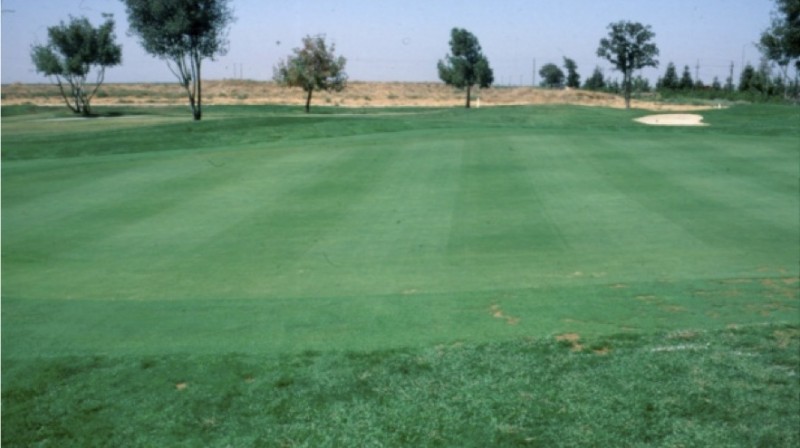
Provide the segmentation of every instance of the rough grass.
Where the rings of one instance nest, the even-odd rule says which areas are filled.
[[[800,444],[800,388],[798,377],[800,334],[799,326],[759,325],[709,332],[701,330],[654,335],[614,335],[583,341],[586,346],[576,352],[575,343],[548,338],[484,344],[447,344],[424,349],[362,352],[307,352],[282,356],[236,354],[54,357],[3,362],[3,446],[416,446],[739,446],[788,447]]]
[[[194,123],[184,108],[98,108],[98,118],[74,120],[60,109],[20,106],[2,108],[2,276],[3,444],[8,446],[165,445],[246,446],[381,445],[695,445],[790,446],[797,443],[798,354],[799,150],[798,109],[787,107],[741,107],[704,112],[707,128],[652,128],[631,121],[645,112],[573,107],[369,110],[324,108],[309,116],[287,107],[210,107],[203,122]]]

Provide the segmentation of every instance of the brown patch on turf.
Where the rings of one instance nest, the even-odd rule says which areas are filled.
[[[774,313],[779,313],[796,312],[796,307],[787,304],[779,301],[773,301],[768,303],[760,304],[747,305],[746,308],[748,312],[755,313],[765,317],[769,317]]]
[[[180,382],[175,384],[175,389],[179,391],[183,391],[184,390],[188,387],[188,383],[184,382]]]
[[[781,296],[790,299],[796,299],[800,290],[794,285],[799,281],[797,277],[782,277],[777,279],[762,279],[761,282],[762,286],[769,292],[769,297]]]
[[[493,304],[490,308],[490,312],[494,318],[499,319],[504,319],[508,325],[519,325],[520,319],[516,317],[505,314],[499,305]]]
[[[682,306],[676,305],[667,305],[660,308],[664,310],[665,311],[675,313],[686,312],[686,308]]]
[[[608,347],[602,347],[597,349],[593,349],[593,353],[599,356],[604,356],[608,355],[611,351],[612,350]]]
[[[611,285],[610,288],[615,289],[623,289],[628,287],[628,285],[623,283],[616,283],[618,284]]]
[[[567,333],[563,334],[560,334],[555,337],[557,341],[564,341],[575,342],[579,340],[580,340],[580,335],[577,333]]]
[[[741,292],[736,288],[730,288],[732,289],[709,290],[696,290],[691,293],[697,297],[726,297],[731,298],[740,296]]]
[[[722,283],[727,284],[748,284],[752,283],[753,280],[749,278],[733,278],[731,279],[727,279],[722,282]]]
[[[580,335],[577,333],[564,333],[566,334],[556,335],[555,337],[556,341],[560,342],[564,341],[569,343],[571,346],[571,351],[575,352],[579,352],[583,350],[584,346],[580,342]]]
[[[790,329],[786,330],[775,330],[772,335],[775,337],[780,348],[786,348],[792,341],[794,339],[800,338],[800,329]]]

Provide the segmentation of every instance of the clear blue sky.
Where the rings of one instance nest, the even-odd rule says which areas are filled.
[[[607,34],[607,25],[618,20],[631,20],[652,26],[660,52],[658,69],[646,69],[643,74],[653,80],[662,74],[668,62],[673,61],[680,69],[689,64],[693,77],[698,60],[700,78],[709,84],[715,75],[723,82],[733,61],[737,80],[742,61],[758,64],[759,54],[753,44],[769,23],[774,4],[773,0],[565,0],[559,1],[514,0],[233,0],[236,19],[229,30],[229,53],[204,64],[204,79],[218,79],[240,77],[259,80],[271,79],[274,65],[294,48],[305,34],[325,34],[337,47],[337,52],[348,59],[347,71],[351,80],[376,81],[437,81],[436,62],[448,52],[449,30],[454,27],[466,28],[477,36],[494,70],[497,83],[531,84],[534,60],[538,68],[550,62],[563,66],[562,55],[576,60],[583,79],[598,65],[604,68],[607,75],[618,76],[605,61],[595,56],[599,40]],[[125,8],[119,0],[2,0],[2,83],[49,81],[35,72],[29,55],[32,44],[47,42],[46,29],[71,16],[86,16],[96,25],[102,21],[101,12],[113,13],[117,23],[117,39],[123,46],[123,65],[107,70],[105,82],[149,82],[174,80],[165,63],[144,53],[135,38],[129,36]]]

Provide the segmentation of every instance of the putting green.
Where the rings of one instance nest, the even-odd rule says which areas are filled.
[[[366,349],[571,332],[598,334],[683,328],[713,328],[739,323],[797,320],[799,155],[795,108],[745,107],[705,112],[706,128],[651,128],[632,122],[641,112],[553,106],[433,111],[417,114],[359,112],[308,117],[283,108],[209,108],[208,119],[196,124],[171,109],[149,111],[143,117],[79,121],[46,121],[53,112],[14,116],[3,122],[3,356],[25,356],[45,353],[266,352],[317,349]]]

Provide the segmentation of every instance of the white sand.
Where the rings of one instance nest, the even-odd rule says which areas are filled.
[[[695,114],[660,114],[656,115],[651,115],[635,119],[635,121],[648,125],[669,126],[707,126],[708,124],[702,122],[703,118],[701,115]]]

